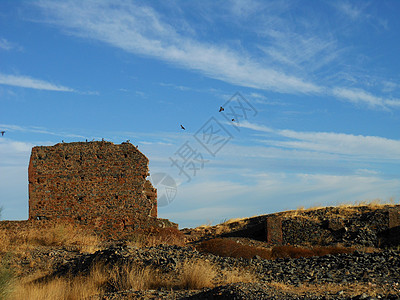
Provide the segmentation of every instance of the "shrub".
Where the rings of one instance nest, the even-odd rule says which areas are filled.
[[[187,261],[181,266],[182,270],[182,273],[177,287],[185,289],[199,289],[209,287],[214,287],[213,281],[217,274],[215,267],[211,263],[204,261],[196,261],[192,262]]]
[[[156,246],[162,244],[184,246],[185,244],[185,238],[184,234],[175,228],[152,228],[146,231],[136,231],[131,237],[128,243],[133,246],[140,247],[145,247]]]
[[[38,246],[61,246],[70,248],[72,250],[76,250],[84,252],[93,252],[97,250],[100,242],[99,238],[81,228],[77,228],[71,224],[63,225],[65,224],[54,224],[53,226],[46,228],[38,228],[32,227],[21,229],[17,231],[0,230],[0,242],[5,242],[0,244],[0,252],[11,251],[15,253],[24,253],[31,248],[35,248]]]
[[[11,292],[11,284],[13,277],[11,270],[2,263],[0,265],[0,299],[7,299],[9,295]]]

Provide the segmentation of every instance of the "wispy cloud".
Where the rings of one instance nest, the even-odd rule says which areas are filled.
[[[8,132],[14,132],[31,133],[44,134],[63,137],[70,138],[85,138],[84,136],[72,133],[60,132],[58,132],[52,131],[42,127],[32,126],[23,126],[8,124],[0,124],[0,128]]]
[[[314,93],[320,91],[320,87],[301,78],[287,74],[260,64],[257,59],[246,53],[238,52],[231,49],[224,45],[217,45],[198,41],[181,35],[171,26],[163,21],[156,11],[150,7],[117,1],[111,5],[103,1],[87,1],[83,3],[78,1],[56,2],[43,0],[36,3],[52,19],[48,21],[59,25],[70,33],[81,37],[95,39],[132,53],[154,57],[187,68],[199,71],[207,76],[238,85],[281,92],[298,93]]]
[[[361,23],[362,22],[368,22],[375,28],[382,28],[386,31],[388,28],[388,21],[385,19],[369,12],[374,9],[372,5],[377,4],[372,1],[360,1],[356,2],[352,1],[332,1],[328,3],[335,8],[338,12],[346,18],[350,20],[353,24],[357,22]]]
[[[396,107],[400,106],[400,99],[386,99],[371,94],[361,89],[357,89],[341,88],[337,87],[332,90],[333,95],[356,104],[365,104],[373,108],[378,107],[383,108],[392,107]]]
[[[19,51],[23,50],[21,49],[23,48],[19,46],[15,43],[11,42],[4,38],[0,38],[0,49],[3,50],[9,51],[15,49]]]
[[[377,160],[385,159],[396,160],[400,160],[400,141],[374,136],[367,136],[346,134],[342,133],[322,132],[303,132],[288,130],[275,129],[254,123],[242,122],[239,126],[261,132],[268,133],[268,137],[263,140],[264,143],[272,146],[298,150],[313,151],[324,153],[338,154],[343,155],[350,155],[359,159],[367,157],[368,159]]]
[[[344,74],[341,79],[328,77],[327,67],[337,74],[347,72],[340,67],[350,62],[352,47],[344,47],[339,38],[339,29],[327,25],[322,21],[323,16],[313,16],[309,12],[294,22],[282,17],[298,7],[294,4],[283,3],[267,5],[256,1],[233,1],[231,10],[215,4],[211,6],[225,13],[224,18],[249,17],[256,11],[268,12],[251,20],[251,30],[246,26],[239,27],[264,38],[257,38],[257,44],[248,46],[232,47],[232,43],[228,40],[213,42],[206,38],[202,39],[200,33],[196,34],[194,27],[182,31],[171,22],[167,22],[167,17],[148,4],[141,4],[119,1],[98,1],[90,0],[83,2],[77,0],[59,1],[40,0],[34,4],[43,12],[45,21],[59,27],[67,34],[78,36],[82,38],[93,39],[134,54],[152,57],[179,67],[197,71],[206,76],[239,86],[290,94],[305,94],[329,96],[371,109],[382,109],[397,108],[400,101],[377,94],[370,89],[356,78],[354,82],[347,81],[343,78],[351,78],[353,74]],[[366,6],[357,6],[344,2],[336,9],[354,18],[359,18],[366,15],[363,11]],[[54,85],[59,90],[71,89]],[[185,86],[175,86],[179,89],[185,90]],[[181,20],[188,26],[189,20]],[[347,87],[346,83],[351,84],[352,88]],[[216,18],[217,14],[208,17]]]
[[[341,2],[338,1],[337,3],[336,1],[334,6],[341,12],[352,19],[355,20],[362,18],[364,16],[363,9],[358,6],[354,3],[345,2],[341,1]]]
[[[178,187],[177,197],[170,207],[160,208],[160,214],[164,217],[176,221],[181,227],[196,226],[210,222],[214,224],[226,219],[238,217],[247,217],[275,212],[287,209],[295,209],[301,206],[309,207],[315,205],[332,205],[377,199],[387,200],[391,197],[398,195],[400,179],[385,179],[373,174],[335,175],[329,175],[321,173],[313,174],[302,172],[292,174],[277,172],[259,172],[252,170],[251,174],[243,173],[242,169],[242,175],[246,176],[247,184],[237,184],[239,174],[234,180],[222,179],[217,176],[207,177],[207,180]]]
[[[324,37],[320,37],[314,33],[312,34],[305,35],[304,32],[298,33],[286,28],[284,32],[285,26],[283,27],[264,31],[264,34],[269,37],[268,46],[259,45],[259,48],[277,63],[286,67],[297,73],[300,71],[309,73],[318,71],[320,69],[340,57],[341,50],[338,49],[337,41],[325,33]]]
[[[20,87],[27,88],[42,90],[54,91],[67,92],[75,92],[75,90],[71,88],[60,85],[57,85],[43,80],[32,78],[32,77],[16,75],[12,75],[0,73],[0,84],[4,85]]]

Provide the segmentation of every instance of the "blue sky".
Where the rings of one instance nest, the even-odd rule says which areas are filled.
[[[118,144],[129,139],[150,159],[150,173],[168,173],[177,183],[177,195],[170,204],[159,208],[159,216],[179,223],[182,228],[208,223],[218,223],[226,219],[250,216],[316,205],[331,205],[358,201],[400,199],[400,61],[397,56],[400,51],[400,1],[90,1],[0,1],[0,130],[7,132],[0,139],[0,203],[3,219],[27,219],[28,193],[27,170],[31,147],[38,145],[53,145],[62,141],[107,140]],[[213,144],[207,144],[204,139],[209,128],[217,129],[212,137]],[[246,114],[234,110],[244,104]],[[159,186],[159,194],[164,194],[164,188]],[[221,105],[226,111],[218,112]]]

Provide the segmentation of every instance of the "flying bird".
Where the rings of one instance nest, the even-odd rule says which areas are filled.
[[[223,110],[225,109],[221,106],[219,110],[219,112],[225,111]]]
[[[234,119],[230,120],[233,122],[236,120]]]
[[[3,137],[5,133],[5,132],[6,131],[2,131],[0,132]]]
[[[181,129],[185,130],[185,127],[182,125],[180,125]]]

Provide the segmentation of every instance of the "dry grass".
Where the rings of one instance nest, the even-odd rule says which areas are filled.
[[[204,241],[197,246],[197,249],[202,252],[209,253],[220,256],[229,257],[240,258],[240,257],[248,259],[254,258],[256,255],[264,259],[290,258],[294,258],[316,256],[321,256],[329,254],[351,253],[355,251],[355,248],[350,248],[338,246],[326,246],[304,247],[296,247],[288,245],[282,246],[276,246],[269,249],[246,245],[241,244],[229,239],[216,238],[210,240]]]
[[[23,279],[18,282],[16,282],[12,290],[10,299],[20,300],[21,299],[43,299],[47,300],[60,299],[87,299],[92,296],[97,295],[101,295],[106,292],[133,289],[131,290],[144,290],[152,288],[162,285],[159,281],[157,275],[153,269],[147,268],[141,268],[134,266],[110,267],[99,264],[94,266],[88,276],[66,277],[43,281],[37,281],[37,275],[34,279],[30,278]]]
[[[136,265],[111,266],[105,266],[102,264],[98,264],[93,267],[87,279],[89,281],[93,281],[98,287],[104,291],[115,291],[132,289],[133,290],[145,290],[153,288],[164,287],[168,284],[160,279],[160,277],[157,271],[149,267],[140,267]]]
[[[204,261],[196,261],[192,262],[186,261],[181,267],[182,271],[179,282],[178,281],[177,287],[183,289],[200,289],[206,287],[213,287],[214,285],[213,281],[217,275],[217,271],[215,267],[211,263]]]
[[[332,206],[332,208],[337,208],[337,210],[327,211],[325,218],[333,217],[337,217],[346,218],[355,214],[359,213],[358,207],[365,207],[372,211],[381,208],[385,206],[392,206],[396,205],[394,199],[391,197],[389,202],[378,199],[362,201],[356,201],[352,203],[341,203],[335,206]],[[282,216],[292,218],[302,218],[307,219],[311,221],[317,222],[321,221],[316,217],[309,213],[318,210],[327,208],[329,207],[318,206],[314,206],[307,208],[300,206],[296,210],[286,211],[282,213]]]
[[[99,294],[101,292],[95,282],[90,280],[85,280],[82,278],[78,277],[72,280],[67,280],[59,278],[46,283],[28,284],[30,283],[16,285],[11,295],[10,299],[15,300],[25,299],[34,300],[49,300],[60,299],[64,300],[87,299],[91,296]]]
[[[0,230],[0,253],[10,252],[17,253],[24,253],[39,246],[52,247],[54,246],[67,248],[71,250],[76,250],[82,252],[92,253],[98,250],[98,246],[100,242],[98,237],[70,224],[65,225],[61,224],[56,224],[49,228],[27,228],[16,231],[9,231],[4,229]]]
[[[10,269],[6,266],[4,262],[1,262],[0,265],[0,299],[5,299],[8,297],[11,290],[11,286],[13,277],[13,275]]]
[[[253,273],[247,271],[235,269],[233,270],[227,271],[222,274],[222,278],[220,283],[219,284],[219,285],[235,283],[239,282],[248,283],[253,283],[259,280],[257,278]]]
[[[127,245],[139,248],[143,247],[147,247],[156,246],[162,244],[184,246],[185,244],[185,239],[184,234],[175,228],[153,228],[148,231],[144,232],[135,232],[130,238],[127,242]]]
[[[54,225],[53,227],[40,229],[36,228],[26,228],[18,230],[12,230],[0,229],[0,261],[7,260],[15,275],[18,276],[24,273],[35,270],[50,270],[52,263],[52,259],[43,259],[37,256],[37,252],[46,253],[53,252],[54,249],[60,248],[88,253],[93,253],[99,249],[100,239],[96,236],[88,233],[71,225]],[[20,261],[26,261],[28,264],[21,264]]]
[[[207,261],[201,260],[194,261],[186,261],[178,265],[177,269],[168,273],[163,273],[150,267],[143,267],[135,265],[113,266],[106,266],[102,264],[95,265],[87,276],[55,278],[52,280],[42,281],[36,279],[45,277],[43,275],[26,278],[14,283],[13,288],[9,287],[8,291],[12,291],[9,299],[15,300],[24,299],[72,299],[86,299],[95,295],[101,295],[107,292],[115,291],[134,290],[144,290],[164,288],[171,289],[182,289],[195,290],[207,287],[213,287],[219,284],[224,284],[238,282],[254,282],[255,276],[238,270],[226,271],[222,272],[218,267]]]

